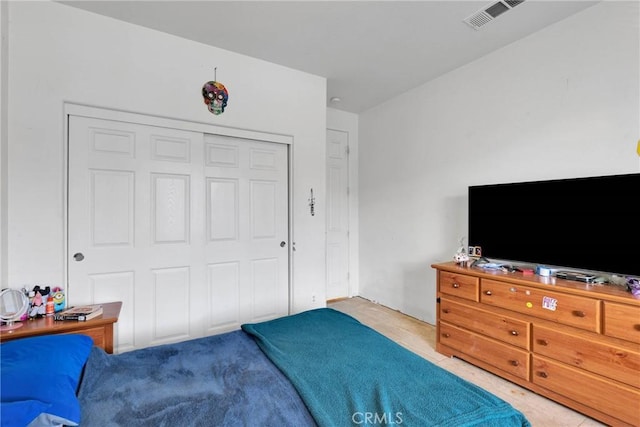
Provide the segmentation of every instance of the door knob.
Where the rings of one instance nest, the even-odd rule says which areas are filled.
[[[83,260],[84,259],[84,255],[81,253],[75,253],[73,256],[74,260],[78,262]]]
[[[280,247],[284,247],[286,246],[286,242],[285,241],[281,241],[280,246]]]

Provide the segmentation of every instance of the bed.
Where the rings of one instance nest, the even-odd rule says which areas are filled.
[[[0,417],[2,426],[45,425],[118,426],[201,426],[316,426],[400,425],[413,426],[531,426],[521,413],[499,398],[414,354],[348,315],[330,308],[321,308],[265,322],[244,324],[240,330],[218,335],[111,355],[92,345],[90,338],[80,335],[44,336],[11,341],[0,345],[2,377],[2,412]]]

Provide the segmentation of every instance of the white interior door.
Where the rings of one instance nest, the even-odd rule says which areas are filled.
[[[349,281],[349,217],[348,194],[349,190],[348,175],[348,132],[328,129],[327,134],[327,262],[327,279],[326,296],[328,300],[346,297],[350,296]]]
[[[116,332],[116,352],[237,329],[242,322],[285,315],[288,305],[288,246],[280,247],[281,241],[288,242],[288,214],[287,149],[285,145],[234,138],[218,138],[193,131],[109,120],[69,116],[68,230],[68,291],[70,304],[124,301]]]

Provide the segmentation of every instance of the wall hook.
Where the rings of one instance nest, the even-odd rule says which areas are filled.
[[[308,199],[309,203],[311,217],[315,215],[315,198],[313,192],[313,188],[311,188],[310,193],[310,198]]]

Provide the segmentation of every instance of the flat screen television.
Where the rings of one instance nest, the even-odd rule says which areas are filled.
[[[612,273],[621,275],[640,276],[640,213],[637,204],[640,199],[640,173],[621,175],[470,186],[468,193],[468,240],[470,246],[481,246],[482,255],[490,260],[505,260],[514,263],[551,266],[568,270]]]

